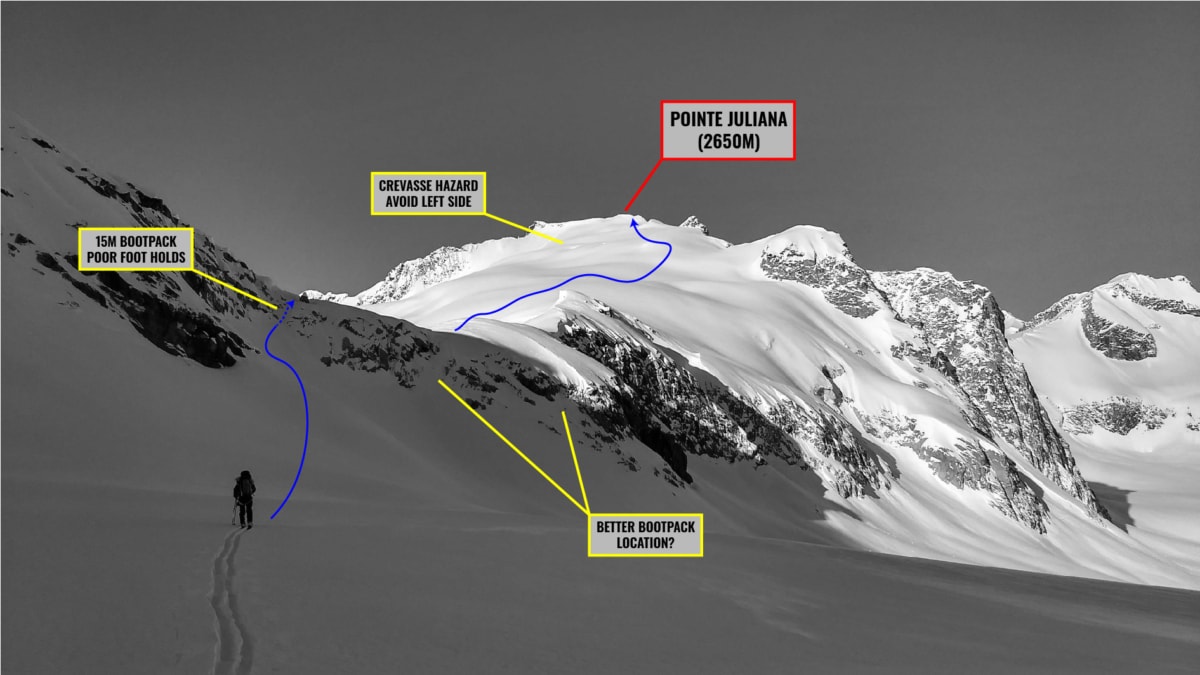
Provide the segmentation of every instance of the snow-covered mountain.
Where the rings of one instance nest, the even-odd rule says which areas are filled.
[[[1153,650],[1165,664],[1185,657],[1187,618],[1158,610],[1196,597],[1179,588],[1200,588],[1195,537],[1167,532],[1195,511],[1194,491],[1149,479],[1194,466],[1195,360],[1195,292],[1182,281],[1146,280],[1126,289],[1068,302],[1013,337],[987,289],[927,270],[875,273],[858,266],[837,234],[805,225],[741,246],[716,238],[694,217],[678,227],[627,215],[539,226],[566,244],[526,235],[443,249],[400,266],[358,295],[282,291],[197,229],[198,268],[280,306],[278,312],[190,273],[80,273],[76,264],[76,228],[83,226],[161,227],[185,225],[161,198],[86,163],[7,115],[3,131],[4,552],[5,587],[5,668],[21,672],[249,672],[252,666],[298,672],[382,671],[402,662],[419,672],[476,672],[542,658],[530,672],[558,672],[569,657],[597,672],[644,670],[643,657],[584,657],[596,636],[616,643],[638,635],[699,646],[655,663],[658,670],[773,672],[802,658],[820,670],[888,667],[887,659],[858,650],[864,629],[880,637],[887,654],[925,654],[929,666],[965,670],[999,629],[1019,623],[1039,654],[1056,651],[1064,624],[1086,636],[1120,636],[1126,622],[1152,614],[1175,640]],[[595,511],[703,512],[710,543],[697,565],[592,565],[583,553],[580,514],[441,390],[442,378],[565,486],[576,472],[556,421],[565,409]],[[224,526],[232,477],[249,466],[259,481],[254,535],[233,539]],[[1104,408],[1116,395],[1139,400],[1139,423],[1125,436],[1108,429],[1108,412],[1071,417],[1096,420],[1090,435],[1063,421],[1080,400]],[[304,378],[311,417],[309,452],[296,492],[277,521],[267,520],[291,485],[307,427],[293,374],[265,354],[267,341]],[[459,326],[464,319],[584,272],[634,280],[663,260],[667,249],[637,233],[672,247],[661,269],[637,284],[586,277]],[[1096,663],[1144,664],[1145,655],[1113,637],[1093,655]],[[1154,356],[1139,339],[1118,344],[1088,313],[1154,338]],[[996,567],[1173,587],[1158,589],[1029,575]],[[563,606],[586,611],[598,628],[564,631]],[[1121,445],[1143,431],[1168,433],[1153,447]],[[1053,368],[1077,366],[1088,373],[1065,384]],[[1051,340],[1047,331],[1069,328],[1076,342]],[[735,633],[743,647],[733,659],[724,640]],[[1153,477],[1139,473],[1143,456],[1154,456]],[[913,616],[912,606],[948,608]]]
[[[1063,418],[1065,430],[1076,436],[1088,435],[1099,429],[1122,437],[1137,429],[1164,433],[1148,436],[1138,449],[1146,452],[1171,443],[1166,437],[1188,438],[1186,432],[1200,430],[1200,359],[1196,359],[1200,335],[1200,295],[1185,277],[1158,279],[1126,273],[1089,292],[1070,295],[1039,314],[1013,337],[1014,350],[1031,366],[1040,392],[1050,400]]]
[[[909,272],[873,273],[872,278],[887,294],[893,306],[905,321],[918,328],[930,349],[943,356],[953,378],[963,386],[972,403],[980,410],[985,421],[980,426],[982,432],[993,438],[997,436],[1019,452],[1035,468],[1094,512],[1104,514],[1089,487],[1077,470],[1069,449],[1054,428],[1041,405],[1022,365],[1012,353],[1005,336],[1005,318],[996,300],[986,288],[970,282],[962,282],[948,274],[923,268]]]
[[[633,285],[585,277],[553,291],[528,297],[499,312],[471,319],[460,331],[514,351],[546,372],[573,400],[616,436],[632,436],[657,452],[685,484],[693,481],[687,462],[696,456],[809,468],[819,477],[831,504],[830,526],[860,545],[906,554],[1037,569],[1063,563],[1107,568],[1115,558],[1148,556],[1171,567],[1180,564],[1174,549],[1152,552],[1114,527],[1006,339],[1004,314],[986,288],[929,270],[872,273],[858,266],[838,234],[805,225],[737,247],[709,235],[694,217],[682,228],[637,218],[639,232],[674,246],[669,260],[652,276]],[[632,280],[653,267],[664,253],[632,232],[629,215],[539,226],[566,242],[562,247],[533,237],[498,239],[404,263],[389,275],[387,300],[370,302],[380,285],[354,297],[307,291],[305,297],[352,304],[438,331],[452,331],[468,318],[585,272]],[[1107,549],[1102,560],[1079,549],[1080,540]],[[413,270],[428,270],[428,278],[412,279]]]
[[[1027,365],[1031,378],[1053,420],[1072,447],[1083,471],[1099,493],[1124,506],[1113,518],[1135,538],[1182,551],[1180,562],[1200,572],[1200,491],[1200,391],[1200,295],[1185,277],[1160,279],[1126,273],[1090,291],[1070,295],[1040,314],[1010,337],[1014,352]]]

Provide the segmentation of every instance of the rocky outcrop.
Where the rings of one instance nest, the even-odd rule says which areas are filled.
[[[1091,434],[1097,426],[1107,431],[1121,435],[1126,435],[1135,428],[1142,426],[1147,430],[1159,429],[1168,418],[1175,416],[1175,411],[1170,408],[1156,406],[1131,397],[1117,396],[1105,400],[1086,403],[1064,410],[1063,429],[1073,434],[1082,435]]]
[[[1023,366],[1013,355],[1006,338],[1002,311],[989,290],[974,283],[959,281],[949,274],[923,268],[909,272],[875,272],[871,277],[901,318],[918,329],[931,350],[940,351],[949,359],[964,392],[985,417],[991,432],[1010,443],[1044,475],[1079,500],[1091,513],[1099,515],[1104,513],[1087,483],[1080,474],[1067,444],[1055,429],[1040,402]]]
[[[753,456],[758,449],[727,412],[703,390],[692,375],[662,353],[635,340],[611,335],[581,320],[560,321],[556,336],[562,343],[596,360],[613,371],[615,380],[605,384],[604,406],[594,406],[597,396],[581,403],[592,404],[592,417],[607,431],[636,438],[663,458],[684,482],[693,482],[686,465],[688,452],[717,457],[735,458]]]
[[[161,199],[143,193],[131,183],[126,183],[123,189],[105,178],[82,168],[75,177],[103,196],[122,203],[140,224],[146,227],[162,226],[162,221],[153,219],[154,214],[174,225],[179,226],[180,222]]]
[[[790,281],[800,283],[820,291],[828,302],[847,315],[858,318],[870,317],[883,308],[884,304],[868,273],[846,257],[821,255],[813,252],[806,252],[795,246],[788,246],[779,252],[764,251],[759,262],[760,268],[768,278],[781,281]]]
[[[58,275],[78,294],[63,303],[77,305],[82,301],[92,302],[124,318],[140,335],[162,350],[212,368],[231,367],[253,350],[227,319],[242,318],[267,311],[261,303],[233,293],[194,274],[149,272],[79,272],[75,245],[77,228],[101,223],[71,222],[52,224],[34,221],[25,223],[47,229],[37,230],[59,245],[38,244],[20,232],[8,232],[7,254],[16,261],[28,261],[41,273]],[[107,226],[155,228],[185,226],[161,198],[150,195],[129,182],[121,182],[80,166],[76,160],[40,137],[15,135],[37,146],[41,157],[53,152],[54,159],[41,165],[45,177],[61,171],[96,193],[81,192],[74,203],[86,206],[85,211],[100,205]],[[282,305],[281,293],[198,230],[195,234],[195,268]],[[65,250],[66,241],[58,227],[70,229],[70,248]]]
[[[782,431],[797,442],[805,452],[803,458],[842,498],[872,496],[891,486],[889,469],[877,454],[860,444],[851,425],[842,417],[829,411],[818,409],[797,400],[787,400],[767,407],[765,416]]]
[[[960,489],[974,489],[989,493],[989,504],[1006,515],[1041,533],[1045,533],[1050,510],[1029,480],[1023,476],[1013,462],[994,447],[986,447],[978,441],[960,439],[953,449],[931,443],[925,433],[919,429],[915,418],[886,411],[878,415],[865,417],[864,424],[866,432],[885,442],[909,448],[925,461],[939,479]]]
[[[1081,328],[1090,345],[1109,358],[1127,361],[1136,361],[1156,357],[1157,347],[1153,335],[1107,320],[1095,312],[1090,294],[1082,304],[1083,316],[1081,323]]]
[[[1143,293],[1135,289],[1119,286],[1120,290],[1127,297],[1137,304],[1152,310],[1196,317],[1200,317],[1200,306],[1181,300],[1155,297]],[[1186,282],[1186,278],[1176,276],[1173,280]]]
[[[679,225],[680,228],[689,229],[695,229],[708,236],[709,231],[706,225],[699,220],[695,215],[691,215]]]
[[[640,322],[604,306],[602,313],[619,321],[624,333],[613,333],[579,316],[560,322],[556,335],[561,342],[601,363],[613,372],[614,380],[605,384],[605,394],[578,398],[609,431],[635,437],[656,452],[688,483],[692,480],[686,469],[688,453],[722,458],[730,461],[779,459],[787,463],[810,466],[843,497],[869,496],[890,486],[887,468],[876,454],[858,444],[853,428],[840,416],[792,399],[773,404],[762,399],[748,400],[705,373],[695,372],[652,343],[650,335],[639,328]]]
[[[429,339],[426,333],[405,322],[374,317],[359,316],[341,319],[336,325],[341,329],[342,337],[336,344],[330,339],[329,354],[319,359],[327,366],[336,365],[363,372],[384,372],[392,375],[401,386],[411,388],[421,369],[416,363],[421,360],[427,361],[439,351],[437,345]]]
[[[1064,297],[1046,309],[1040,312],[1020,327],[1020,331],[1024,332],[1038,327],[1046,323],[1059,319],[1063,314],[1080,305],[1089,297],[1091,293],[1076,293]]]
[[[159,273],[139,273],[142,278],[153,280],[156,286],[167,291],[159,293],[148,292],[129,283],[122,273],[111,272],[81,273],[74,269],[74,264],[46,251],[38,251],[35,258],[43,267],[58,274],[87,297],[104,307],[125,316],[138,333],[163,351],[193,360],[208,368],[231,367],[251,349],[238,334],[220,325],[214,316],[170,301],[171,292],[178,296],[178,282]]]

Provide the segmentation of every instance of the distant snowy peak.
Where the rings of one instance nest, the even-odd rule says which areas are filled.
[[[1079,322],[1082,331],[1092,348],[1111,359],[1126,361],[1139,361],[1157,356],[1158,348],[1152,331],[1160,329],[1163,321],[1172,321],[1171,315],[1200,319],[1200,297],[1187,278],[1182,276],[1161,279],[1128,272],[1090,291],[1067,296],[1029,321],[1023,331],[1033,330],[1052,322],[1067,319]]]
[[[1183,315],[1200,316],[1200,295],[1185,276],[1179,275],[1167,278],[1157,278],[1135,273],[1125,273],[1090,291],[1068,295],[1037,315],[1025,325],[1024,330],[1032,329],[1045,323],[1060,319],[1076,310],[1082,310],[1098,296],[1105,298],[1127,299],[1138,305],[1154,311],[1164,311]]]
[[[1062,431],[1091,449],[1117,453],[1171,450],[1196,445],[1200,424],[1195,415],[1200,411],[1200,352],[1200,296],[1186,277],[1156,278],[1138,274],[1123,274],[1092,290],[1067,296],[1039,315],[1010,340],[1014,351],[1025,363],[1039,391],[1058,411]]]
[[[394,268],[382,281],[355,295],[343,293],[328,293],[312,290],[301,293],[303,298],[311,300],[321,300],[353,306],[365,306],[400,300],[412,293],[469,273],[472,268],[471,252],[474,246],[469,244],[465,247],[442,247],[423,257],[407,261]]]

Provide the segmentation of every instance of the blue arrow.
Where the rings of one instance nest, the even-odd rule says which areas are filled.
[[[295,307],[295,300],[289,300],[287,304],[287,308],[279,320],[267,334],[264,344],[265,351],[271,358],[285,365],[291,371],[300,387],[305,410],[305,431],[304,444],[298,469],[290,489],[285,497],[270,518],[273,520],[292,496],[302,472],[309,442],[310,422],[309,408],[304,384],[295,368],[289,363],[271,352],[269,346],[270,339],[278,327],[283,323],[291,309]]]
[[[474,318],[498,313],[524,299],[558,289],[575,280],[590,277],[598,278],[625,284],[635,283],[644,280],[658,270],[667,260],[673,252],[673,247],[669,242],[654,240],[647,237],[640,232],[636,219],[631,219],[631,227],[640,238],[647,242],[666,246],[668,250],[660,262],[645,274],[633,279],[620,279],[601,274],[591,273],[578,274],[548,288],[525,294],[494,310],[472,314],[455,329],[456,333]]]

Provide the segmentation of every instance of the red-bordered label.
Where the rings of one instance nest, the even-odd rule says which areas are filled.
[[[670,161],[794,161],[796,156],[796,100],[660,100],[660,159]],[[736,127],[726,127],[722,132],[715,132],[713,127],[703,126],[689,126],[686,131],[676,132],[670,157],[668,156],[666,115],[668,106],[695,105],[706,108],[725,107],[725,113],[733,106],[756,106],[774,108],[785,106],[787,116],[786,139],[782,139],[783,128],[778,126],[767,129],[756,127],[746,127],[736,131],[728,131]],[[780,146],[786,140],[788,156],[783,156]],[[711,147],[714,141],[719,145],[723,143],[728,147]],[[739,156],[726,156],[731,152],[740,152]],[[763,152],[762,144],[768,145],[768,152]],[[706,152],[712,152],[713,156],[701,156]],[[704,147],[706,140],[710,146]]]

